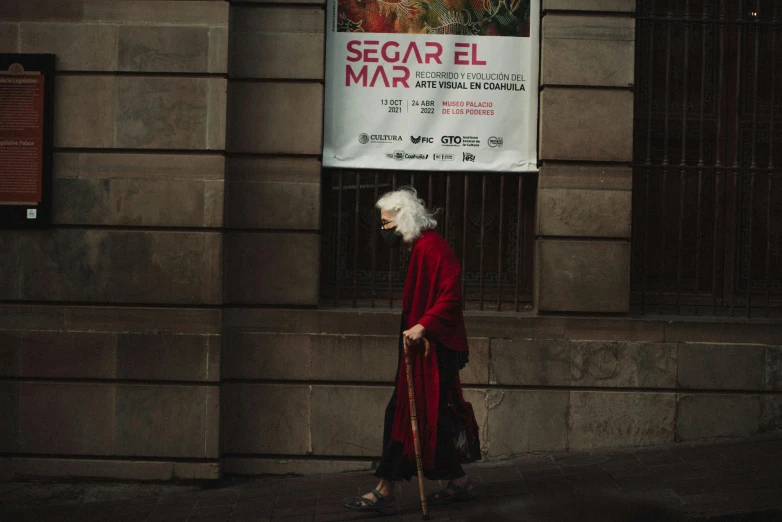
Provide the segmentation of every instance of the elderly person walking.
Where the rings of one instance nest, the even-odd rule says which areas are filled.
[[[347,497],[342,505],[355,511],[379,513],[389,515],[397,513],[393,494],[395,482],[402,479],[409,481],[416,472],[415,451],[411,428],[404,348],[409,348],[413,355],[411,365],[419,426],[424,474],[430,480],[449,480],[446,489],[427,496],[428,505],[441,505],[475,498],[473,485],[462,468],[461,463],[480,459],[477,424],[470,405],[464,401],[458,373],[468,363],[468,346],[462,311],[461,270],[455,254],[449,245],[434,229],[437,223],[411,187],[384,194],[376,203],[381,215],[381,235],[390,248],[403,247],[411,251],[403,295],[396,386],[385,413],[382,458],[374,474],[380,479],[377,488],[361,497]]]

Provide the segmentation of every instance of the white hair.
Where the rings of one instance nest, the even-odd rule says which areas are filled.
[[[378,200],[375,206],[379,209],[393,213],[397,226],[397,231],[401,234],[404,241],[410,243],[420,236],[422,230],[435,228],[438,222],[434,219],[435,213],[428,212],[422,199],[418,198],[414,187],[403,187],[398,190],[386,193]]]

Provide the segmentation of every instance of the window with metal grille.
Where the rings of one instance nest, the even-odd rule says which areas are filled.
[[[632,264],[632,303],[640,313],[711,315],[778,316],[782,314],[782,182],[779,175],[782,162],[782,0],[639,0],[637,5]]]
[[[414,186],[429,209],[439,209],[437,230],[451,244],[462,265],[462,288],[466,308],[516,311],[530,307],[532,299],[532,257],[534,241],[534,215],[537,181],[537,174],[396,172],[324,169],[322,183],[321,264],[321,305],[325,307],[399,307],[409,254],[405,249],[388,249],[379,235],[380,216],[374,205],[380,195],[403,186]]]

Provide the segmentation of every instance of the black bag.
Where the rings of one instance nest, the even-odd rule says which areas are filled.
[[[481,454],[480,443],[478,434],[479,430],[471,404],[463,400],[451,400],[448,406],[452,429],[452,435],[455,447],[461,464],[469,463],[481,460]]]

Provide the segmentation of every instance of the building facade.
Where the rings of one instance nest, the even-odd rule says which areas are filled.
[[[485,454],[492,458],[533,451],[563,451],[744,436],[782,429],[782,328],[778,316],[779,281],[778,186],[782,130],[780,6],[769,13],[739,2],[656,2],[624,0],[542,0],[538,173],[516,175],[334,171],[321,168],[325,16],[323,3],[289,1],[11,0],[0,7],[0,53],[56,53],[54,226],[42,231],[0,230],[0,392],[0,476],[49,475],[154,479],[219,477],[221,473],[311,473],[369,468],[380,453],[383,414],[395,368],[403,258],[376,248],[372,204],[377,192],[412,183],[429,203],[444,209],[439,225],[463,259],[471,360],[462,378],[480,423]]]

